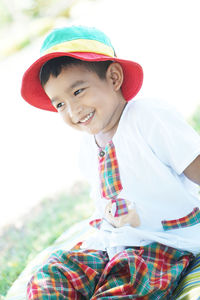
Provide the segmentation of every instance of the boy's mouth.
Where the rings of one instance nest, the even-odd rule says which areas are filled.
[[[78,124],[79,123],[84,124],[90,123],[89,122],[92,118],[94,115],[94,111],[90,113],[83,118],[84,119],[79,120]]]

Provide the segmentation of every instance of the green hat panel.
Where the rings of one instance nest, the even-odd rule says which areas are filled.
[[[99,46],[101,43],[103,47],[111,48],[109,49],[113,53],[114,53],[114,49],[108,37],[102,32],[94,28],[91,28],[79,26],[71,26],[73,27],[59,28],[54,30],[48,35],[43,44],[41,48],[41,53],[48,53],[50,49],[56,47],[57,51],[58,51],[60,46],[67,43],[68,41],[68,44],[73,41],[78,40],[84,40],[88,43],[90,41],[98,42]],[[75,51],[79,52],[78,49]],[[79,51],[82,52],[84,51]]]

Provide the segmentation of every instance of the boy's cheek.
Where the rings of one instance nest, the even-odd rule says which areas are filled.
[[[63,119],[64,123],[65,123],[70,126],[74,125],[73,124],[68,116],[63,112],[59,112],[60,117]]]
[[[83,130],[80,125],[81,124],[75,123],[73,123],[70,117],[62,116],[62,118],[64,122],[67,126],[71,126],[69,127],[79,130],[83,131],[81,130]]]
[[[69,126],[71,127],[75,127],[77,125],[73,123],[70,118],[63,117],[63,121]]]

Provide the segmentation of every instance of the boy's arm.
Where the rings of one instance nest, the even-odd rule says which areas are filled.
[[[183,173],[191,180],[197,184],[199,184],[200,186],[200,155],[198,155],[196,159],[185,169]]]

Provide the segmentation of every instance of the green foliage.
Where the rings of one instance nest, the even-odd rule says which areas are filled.
[[[198,133],[200,134],[200,105],[196,110],[192,116],[189,120],[189,122]]]
[[[32,18],[40,17],[44,15],[45,14],[45,10],[54,3],[55,5],[56,1],[54,0],[32,0],[30,3],[29,7],[23,10],[23,12]]]
[[[0,0],[0,28],[6,25],[11,23],[13,19],[10,13],[3,3]]]
[[[4,36],[2,36],[2,43],[0,49],[0,60],[13,54],[31,44],[34,40],[43,35],[54,27],[55,22],[61,17],[66,19],[70,17],[71,8],[74,4],[77,1],[75,0],[69,3],[67,1],[64,6],[62,0],[54,1],[56,0],[31,0],[27,1],[25,5],[19,5],[17,2],[21,0],[16,0],[17,10],[15,13],[15,8],[10,5],[8,7],[0,0],[0,29],[5,25],[4,31],[2,30]],[[20,34],[15,37],[14,35],[12,39],[7,40],[7,32],[12,32],[12,28],[17,28],[15,27],[19,28]],[[9,21],[12,22],[12,26],[7,26]]]
[[[4,229],[0,237],[0,298],[6,295],[9,288],[29,262],[41,251],[50,245],[68,228],[75,223],[89,217],[92,212],[92,205],[88,193],[88,188],[85,184],[77,183],[69,193],[60,194],[58,197],[45,199],[17,224],[11,225]]]
[[[12,42],[5,47],[0,51],[0,59],[8,56],[13,54],[18,51],[19,51],[25,47],[30,44],[36,39],[40,36],[42,36],[53,27],[54,24],[52,20],[50,19],[46,20],[43,20],[43,22],[38,22],[40,21],[33,22],[33,26],[34,30],[29,30],[27,34],[24,35],[16,40],[13,38]]]

